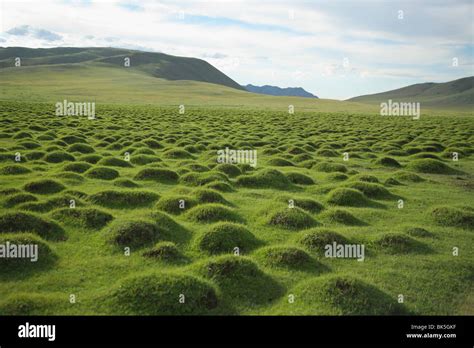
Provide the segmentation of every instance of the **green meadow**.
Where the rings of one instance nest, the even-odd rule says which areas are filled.
[[[39,260],[0,258],[0,315],[406,315],[474,315],[474,238],[474,125],[469,111],[424,110],[420,119],[378,115],[378,106],[350,102],[262,96],[222,86],[193,81],[167,81],[133,70],[124,75],[121,69],[86,65],[10,68],[0,70],[0,243],[38,244]],[[55,103],[64,101],[96,101],[95,120],[82,116],[56,116]],[[217,163],[217,152],[224,149],[257,150],[257,165]],[[364,259],[325,257],[325,247],[334,243],[364,245]],[[295,105],[294,113],[288,113],[288,105]]]

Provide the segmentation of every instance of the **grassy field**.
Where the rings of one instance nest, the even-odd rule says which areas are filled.
[[[264,314],[312,315],[474,314],[472,297],[474,273],[474,198],[473,118],[461,115],[423,115],[418,121],[405,117],[382,117],[365,105],[331,101],[265,97],[210,84],[215,98],[203,99],[205,84],[186,81],[189,93],[180,99],[185,82],[167,82],[168,89],[159,90],[160,79],[137,75],[136,85],[117,70],[79,67],[80,75],[69,67],[53,66],[48,74],[29,66],[14,74],[3,68],[0,74],[0,185],[1,189],[0,242],[37,243],[40,249],[39,261],[0,259],[0,315],[25,314],[179,314]],[[98,101],[95,120],[79,116],[55,116],[53,102],[65,99]],[[257,150],[258,166],[217,164],[217,151],[227,148]],[[328,258],[323,255],[324,246],[333,242],[365,245],[365,260]],[[297,108],[293,115],[286,111],[292,100]],[[67,89],[56,88],[65,81],[75,81]],[[187,104],[182,115],[176,105]],[[453,152],[459,153],[459,161],[452,161]]]
[[[308,111],[353,114],[368,114],[379,115],[381,105],[326,99],[291,97],[277,97],[251,93],[220,85],[195,81],[181,80],[173,81],[155,77],[137,68],[119,68],[105,64],[100,65],[85,63],[81,64],[63,64],[44,66],[26,66],[19,68],[0,68],[0,100],[40,102],[74,101],[89,101],[104,104],[122,104],[166,106],[184,105],[197,107],[202,106],[244,110],[274,110],[287,111],[291,104],[296,111]],[[464,115],[472,115],[472,108],[466,107],[455,110],[439,107],[427,108],[421,103],[421,114],[429,116]]]

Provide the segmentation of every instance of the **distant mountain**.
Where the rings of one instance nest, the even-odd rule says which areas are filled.
[[[374,104],[385,102],[390,99],[393,101],[401,101],[420,102],[421,106],[438,107],[442,106],[451,107],[474,107],[474,76],[473,76],[442,83],[426,83],[416,84],[401,88],[381,93],[359,96],[347,100],[349,101]]]
[[[312,98],[318,98],[318,97],[306,91],[300,87],[294,87],[282,88],[275,86],[263,85],[265,86],[255,86],[251,84],[247,84],[249,85],[243,86],[247,91],[254,93],[270,95],[277,96],[292,96]]]
[[[154,77],[170,80],[185,80],[205,82],[221,85],[241,90],[246,90],[236,82],[207,62],[201,59],[175,56],[159,53],[116,48],[101,47],[93,48],[84,48],[62,47],[45,49],[41,48],[37,49],[18,47],[0,48],[0,69],[13,67],[17,57],[21,58],[21,66],[45,66],[71,64],[118,67],[123,68],[126,57],[130,59],[130,69],[137,69]]]

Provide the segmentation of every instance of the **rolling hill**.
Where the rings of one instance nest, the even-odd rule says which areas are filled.
[[[175,57],[159,53],[151,53],[111,48],[64,48],[34,49],[18,47],[0,48],[0,100],[15,100],[50,103],[64,100],[75,101],[92,101],[103,104],[138,104],[204,106],[214,107],[249,108],[288,110],[291,104],[295,110],[308,110],[326,112],[347,112],[356,113],[377,112],[377,107],[365,104],[325,99],[262,95],[249,92],[206,62],[198,59]],[[123,57],[131,57],[131,67],[123,67]],[[14,57],[21,57],[21,67],[14,67]]]
[[[161,53],[145,52],[133,50],[113,48],[84,48],[62,47],[47,49],[35,49],[19,47],[11,47],[7,48],[0,48],[0,68],[13,67],[15,57],[21,57],[21,66],[39,66],[80,63],[101,66],[107,66],[124,67],[125,59],[130,59],[130,69],[136,69],[144,72],[151,76],[173,81],[182,80],[198,81],[217,84],[241,90],[245,89],[206,61],[200,59],[174,56]]]
[[[380,110],[379,104],[356,99],[347,101],[325,99],[267,95],[248,92],[234,81],[208,63],[200,59],[176,57],[160,53],[154,53],[112,48],[64,48],[34,49],[18,47],[0,48],[0,100],[17,100],[31,102],[57,102],[66,99],[70,101],[94,101],[101,104],[134,104],[177,105],[219,107],[286,110],[292,105],[295,110],[323,112],[366,113],[378,114]],[[451,107],[437,106],[422,108],[422,113],[443,113],[450,112]],[[17,57],[21,57],[21,67],[15,67],[13,61]],[[123,67],[124,57],[130,57],[130,67]],[[472,113],[470,107],[455,111]],[[468,101],[473,98],[467,95]]]
[[[360,96],[347,100],[350,101],[374,104],[385,102],[390,99],[394,101],[403,101],[420,102],[422,106],[435,107],[465,108],[474,106],[474,76],[473,76],[442,83],[426,83],[416,84],[401,88],[381,93]]]
[[[262,86],[256,86],[251,84],[247,84],[249,85],[243,86],[247,91],[254,93],[270,95],[277,96],[293,96],[311,98],[319,98],[300,87],[294,87],[282,88],[275,86],[266,85]]]

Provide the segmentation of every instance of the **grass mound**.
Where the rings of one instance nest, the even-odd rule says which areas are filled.
[[[391,254],[401,254],[420,251],[423,251],[424,245],[408,236],[404,234],[400,233],[386,233],[375,241],[376,246]]]
[[[474,230],[474,212],[466,210],[448,206],[440,206],[434,207],[431,211],[431,215],[435,222],[439,225],[451,227],[458,227],[467,229]]]
[[[197,202],[194,198],[186,196],[167,196],[165,197],[161,197],[156,206],[159,209],[168,213],[175,215],[181,214],[181,213],[186,211],[195,206]]]
[[[348,170],[346,166],[342,164],[329,162],[321,162],[317,164],[313,167],[313,168],[317,170],[317,171],[330,173],[335,172],[346,173]]]
[[[324,206],[320,203],[312,199],[299,197],[293,198],[288,197],[282,200],[284,201],[284,202],[289,204],[290,200],[292,200],[294,204],[294,206],[302,209],[308,212],[313,213],[318,213],[323,210],[324,210]]]
[[[116,170],[111,168],[105,167],[94,167],[90,169],[85,173],[85,176],[92,179],[107,180],[113,180],[119,177],[119,172]]]
[[[79,158],[80,161],[83,161],[91,164],[95,164],[103,157],[99,155],[87,155]]]
[[[5,200],[4,205],[7,207],[12,207],[17,205],[20,204],[28,202],[33,202],[38,201],[37,197],[31,194],[28,194],[20,193],[9,197]]]
[[[430,232],[423,228],[419,227],[406,227],[405,230],[406,233],[411,236],[421,238],[425,238],[434,237],[435,235],[431,232]]]
[[[431,153],[423,152],[422,153],[418,153],[410,156],[411,159],[418,159],[429,158],[438,160],[442,160],[438,156]]]
[[[92,167],[91,164],[90,164],[86,162],[76,162],[68,164],[63,168],[64,171],[68,171],[78,173],[83,173],[90,169]]]
[[[143,255],[144,257],[151,258],[164,261],[177,261],[183,258],[180,252],[175,243],[171,242],[160,242],[156,244],[152,248],[144,252]]]
[[[143,143],[147,145],[149,148],[154,149],[160,149],[164,146],[157,141],[152,139],[148,139],[143,141]]]
[[[155,243],[161,238],[161,231],[154,223],[143,221],[134,220],[132,221],[118,221],[111,225],[106,234],[106,238],[109,243],[116,246],[136,248],[137,247],[141,247]]]
[[[19,165],[9,165],[2,167],[0,170],[0,175],[19,175],[26,174],[31,172],[31,170],[23,166]]]
[[[183,243],[189,241],[190,237],[190,233],[173,219],[172,217],[165,213],[160,211],[154,211],[150,216],[155,225],[162,230],[163,239],[173,241],[179,243]]]
[[[19,145],[26,149],[35,149],[41,147],[41,145],[35,142],[27,141],[23,142],[22,141]]]
[[[373,286],[351,276],[326,276],[328,277],[313,278],[299,284],[290,292],[299,300],[290,306],[298,307],[298,313],[303,313],[307,315],[398,315],[405,314],[405,309],[392,297]]]
[[[164,152],[163,151],[163,156],[164,158],[173,159],[182,159],[193,158],[193,155],[187,151],[186,150],[178,149],[171,149]]]
[[[229,203],[219,192],[209,189],[202,188],[197,190],[193,192],[193,196],[196,198],[199,203],[214,203],[229,204]]]
[[[326,245],[332,245],[334,242],[338,244],[345,244],[349,242],[345,237],[338,233],[331,230],[325,229],[314,229],[304,233],[298,240],[298,243],[310,250],[315,252],[320,256],[324,255]]]
[[[189,186],[202,186],[214,182],[220,182],[227,183],[228,179],[226,175],[222,173],[213,172],[209,172],[199,173],[192,172],[181,176],[180,181],[182,183]]]
[[[296,172],[289,172],[285,174],[289,181],[294,184],[303,185],[312,185],[316,182],[310,177],[304,174]]]
[[[295,165],[291,162],[285,159],[278,157],[276,158],[272,158],[267,161],[267,165],[272,166],[280,166],[284,167],[289,166],[293,166]]]
[[[196,243],[198,248],[211,254],[226,253],[232,253],[237,246],[240,253],[249,251],[259,245],[260,243],[248,229],[242,225],[228,222],[224,222],[222,223],[218,223],[214,225],[207,231],[203,233],[197,238]]]
[[[150,180],[158,182],[167,183],[174,183],[179,179],[179,175],[175,172],[171,170],[167,169],[153,168],[146,168],[141,170],[135,175],[134,180]]]
[[[396,160],[390,157],[381,157],[375,161],[375,164],[386,167],[398,168],[401,167],[400,163]]]
[[[23,192],[19,189],[15,188],[6,188],[4,189],[0,189],[0,194],[6,196],[15,194]]]
[[[373,175],[367,174],[358,174],[352,177],[351,176],[351,181],[359,181],[373,183],[379,183],[379,181],[377,177]]]
[[[350,188],[336,188],[329,193],[328,198],[328,203],[341,206],[349,206],[358,207],[367,205],[368,201],[364,194],[358,190]]]
[[[79,200],[77,196],[70,194],[66,194],[54,197],[45,201],[37,202],[29,202],[23,203],[18,206],[19,209],[37,212],[43,213],[48,212],[54,209],[59,208],[69,207],[72,199],[76,200],[76,206],[81,206],[83,203]]]
[[[62,136],[61,140],[66,143],[69,144],[84,143],[85,141],[86,140],[82,137],[74,135],[67,135],[63,137]]]
[[[60,163],[66,161],[75,161],[75,157],[66,152],[60,151],[53,151],[45,156],[45,161],[51,163]]]
[[[320,150],[316,151],[316,155],[322,157],[337,157],[338,155],[338,153],[333,150],[329,149],[318,149]]]
[[[432,159],[426,158],[428,159],[422,159],[414,160],[408,163],[407,169],[412,171],[421,173],[438,174],[454,174],[458,173],[458,171],[450,167],[444,163],[438,160]]]
[[[121,167],[127,168],[128,167],[133,167],[130,162],[124,160],[119,158],[113,157],[105,157],[107,158],[102,158],[97,164],[104,166]]]
[[[119,314],[148,315],[200,315],[207,314],[218,306],[218,298],[215,288],[209,283],[193,276],[176,273],[160,273],[155,272],[146,274],[132,276],[121,281],[119,285],[113,292],[112,296],[121,310]]]
[[[78,182],[84,181],[84,179],[80,174],[69,172],[61,172],[54,175],[55,179],[56,178],[62,179],[68,183],[72,183],[76,184]]]
[[[11,257],[8,258],[4,257],[0,258],[0,271],[8,273],[18,271],[18,268],[27,268],[34,267],[32,268],[41,267],[53,263],[57,260],[57,256],[46,241],[35,235],[30,233],[16,233],[14,234],[0,234],[0,245],[10,245],[10,250],[12,245],[18,246],[21,245],[37,245],[37,254],[35,255],[29,255],[30,258]],[[31,258],[33,256],[36,258]]]
[[[36,194],[52,194],[57,193],[65,189],[64,185],[56,181],[49,179],[44,179],[36,181],[30,182],[24,185],[24,190],[31,193]]]
[[[307,269],[312,266],[314,266],[314,261],[308,253],[301,249],[296,247],[278,246],[270,246],[258,250],[256,255],[261,261],[265,266],[274,267],[279,267],[295,269]]]
[[[147,191],[124,191],[106,190],[94,194],[88,197],[91,202],[105,207],[114,208],[126,208],[130,209],[147,206],[151,205],[154,202],[159,199],[159,195],[155,193]]]
[[[337,172],[333,172],[335,173],[331,173],[326,176],[326,180],[327,180],[331,182],[337,182],[347,180],[349,177],[345,174]]]
[[[300,156],[296,156],[294,160],[297,162],[298,162],[299,166],[303,168],[310,169],[318,163],[316,160],[313,160],[311,159],[300,162],[298,161],[298,157]]]
[[[281,172],[277,170],[273,169],[264,169],[254,174],[248,175],[244,175],[237,177],[237,185],[254,188],[273,188],[282,189],[286,188],[291,184],[287,177]]]
[[[370,198],[376,199],[380,199],[392,197],[392,195],[386,188],[379,184],[375,183],[365,182],[360,181],[358,182],[353,182],[349,184],[348,183],[348,187],[355,189],[362,192],[364,195]]]
[[[51,240],[60,240],[64,239],[64,231],[60,226],[53,222],[46,220],[41,217],[32,214],[19,212],[12,212],[0,216],[0,235],[3,233],[10,233],[32,232],[43,238]]]
[[[55,315],[57,307],[66,300],[55,294],[25,293],[21,293],[17,293],[11,294],[0,301],[0,316],[24,316],[47,315]]]
[[[205,185],[204,187],[210,189],[222,192],[232,192],[233,190],[232,186],[227,183],[223,182],[212,182],[210,183]]]
[[[394,186],[402,185],[397,179],[390,177],[391,178],[387,178],[384,183],[385,185]]]
[[[417,183],[425,181],[425,179],[414,173],[407,172],[403,171],[399,171],[394,174],[394,178],[403,182],[410,182]]]
[[[47,152],[39,151],[33,151],[26,154],[26,156],[27,160],[30,161],[38,160],[42,158],[43,158],[46,153]]]
[[[59,210],[54,211],[51,215],[53,219],[72,225],[77,226],[88,229],[100,229],[112,220],[113,220],[113,216],[110,214],[94,208],[64,208]]]
[[[274,279],[262,272],[252,260],[243,256],[224,255],[213,258],[209,261],[205,262],[198,268],[198,272],[207,278],[218,284],[222,291],[223,297],[232,304],[256,305],[267,304],[281,296],[283,293],[283,288]]]
[[[201,164],[195,163],[189,163],[191,161],[183,161],[183,164],[188,163],[183,167],[186,169],[190,171],[197,172],[206,172],[210,170],[211,169],[207,166]],[[232,173],[235,171],[234,165],[230,164],[223,164],[216,166],[214,169],[224,173],[224,174],[228,175],[230,175],[226,173],[226,171]],[[239,173],[241,172],[239,168],[237,167],[235,168],[239,169]]]
[[[154,163],[161,162],[161,159],[158,157],[153,155],[141,154],[135,154],[130,158],[130,162],[135,165],[145,165],[150,163]]]
[[[118,179],[113,182],[114,186],[122,187],[127,188],[135,188],[139,187],[139,185],[133,181],[129,179],[121,178],[123,179]]]
[[[233,221],[237,222],[241,220],[241,219],[234,211],[227,207],[219,204],[210,203],[212,204],[205,204],[194,207],[189,210],[186,215],[189,220],[196,222],[207,223],[221,221]]]
[[[89,145],[85,144],[77,143],[70,146],[69,145],[68,152],[78,152],[84,154],[89,154],[95,152],[94,148]]]
[[[341,209],[330,209],[322,213],[323,218],[330,223],[342,224],[347,225],[363,225],[364,223],[349,212],[347,210]]]
[[[318,223],[311,216],[303,210],[297,207],[293,208],[288,208],[271,213],[267,221],[267,224],[291,230],[297,230],[309,228],[314,226]]]
[[[300,164],[304,166],[311,161],[312,161],[313,157],[310,155],[306,153],[302,153],[302,154],[297,155],[293,157],[293,161]],[[307,162],[305,163],[303,165],[303,162]]]
[[[223,163],[218,165],[213,169],[215,170],[223,173],[230,177],[234,177],[238,176],[242,174],[242,172],[240,168],[233,164],[227,163]]]

